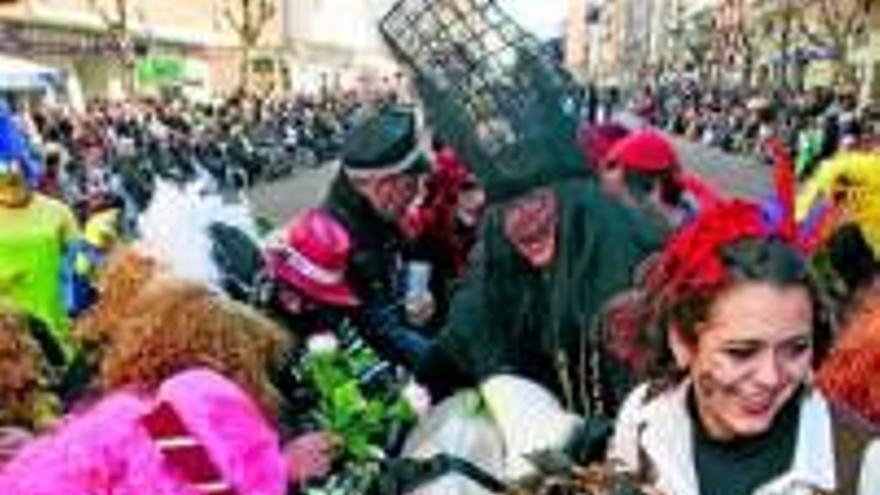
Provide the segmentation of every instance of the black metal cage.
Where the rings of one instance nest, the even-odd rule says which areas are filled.
[[[411,69],[432,130],[454,147],[490,190],[490,194],[509,195],[542,181],[542,176],[558,176],[561,169],[583,169],[583,163],[575,144],[575,136],[583,105],[583,91],[553,57],[550,49],[518,24],[492,0],[399,0],[383,18],[380,25],[381,33],[396,56]]]

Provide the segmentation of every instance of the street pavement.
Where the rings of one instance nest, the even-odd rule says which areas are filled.
[[[249,192],[248,196],[255,214],[268,220],[277,225],[285,222],[304,209],[319,205],[338,167],[338,163],[329,163],[319,168],[296,171],[291,175],[272,182],[259,184]]]
[[[672,138],[685,168],[697,173],[718,190],[729,196],[757,200],[768,197],[772,192],[770,168],[754,159],[731,154],[680,138]],[[298,170],[292,175],[270,183],[260,184],[250,191],[249,197],[257,215],[264,217],[276,224],[283,223],[305,208],[318,205],[337,170],[339,164],[333,163],[316,169]],[[625,125],[639,125],[623,116]]]

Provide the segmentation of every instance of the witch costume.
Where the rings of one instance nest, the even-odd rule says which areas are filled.
[[[587,377],[594,374],[599,344],[590,331],[593,317],[610,296],[630,285],[632,273],[641,260],[662,244],[662,234],[634,211],[604,196],[590,178],[575,138],[582,107],[581,91],[535,40],[491,1],[437,2],[410,0],[398,2],[382,21],[381,29],[393,52],[412,70],[430,127],[448,141],[485,187],[489,206],[461,289],[454,295],[446,327],[415,363],[416,372],[425,383],[440,382],[458,372],[472,385],[498,373],[511,373],[536,381],[556,393],[569,408],[591,411],[599,386]],[[555,251],[551,265],[534,269],[516,250],[504,231],[504,215],[508,204],[543,188],[551,189],[558,206]]]

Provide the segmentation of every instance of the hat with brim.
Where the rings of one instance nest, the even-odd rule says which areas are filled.
[[[354,178],[371,178],[402,174],[422,174],[430,171],[430,160],[420,140],[415,115],[411,109],[401,106],[387,106],[366,117],[352,129],[345,139],[342,154],[342,167],[348,176]]]
[[[267,249],[267,260],[269,268],[275,278],[293,286],[304,295],[318,302],[334,306],[352,307],[361,304],[347,282],[346,275],[351,247],[350,237],[343,227],[327,212],[315,208],[305,212],[291,222],[284,230],[282,243]]]

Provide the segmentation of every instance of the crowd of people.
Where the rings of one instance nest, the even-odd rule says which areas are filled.
[[[876,149],[880,143],[880,112],[876,106],[867,105],[859,106],[855,91],[844,88],[834,91],[821,87],[798,92],[791,91],[762,94],[735,90],[707,89],[692,81],[685,81],[656,88],[648,87],[641,90],[633,102],[635,112],[648,121],[677,135],[736,154],[759,154],[764,141],[771,136],[782,139],[795,155],[798,175],[802,177],[809,175],[818,163],[831,157],[840,149]]]
[[[63,200],[76,208],[77,213],[88,216],[89,203],[99,202],[106,195],[124,196],[142,207],[153,175],[183,183],[200,176],[216,189],[244,188],[261,180],[277,179],[299,167],[316,167],[338,156],[343,134],[363,105],[355,94],[329,94],[319,97],[299,97],[278,101],[263,101],[257,98],[234,96],[214,104],[197,104],[175,99],[167,100],[150,99],[117,101],[95,101],[82,113],[63,105],[34,108],[24,103],[10,110],[27,135],[34,166],[39,167],[40,190]]]
[[[270,103],[244,97],[213,108],[170,102],[99,103],[83,116],[57,110],[0,108],[0,495],[243,495],[324,494],[691,495],[880,494],[880,285],[880,153],[850,149],[845,104],[835,120],[840,144],[804,169],[778,126],[758,130],[776,186],[772,198],[735,198],[685,168],[671,138],[655,125],[632,129],[611,121],[582,123],[575,134],[555,124],[496,119],[474,129],[549,149],[542,167],[514,167],[543,156],[514,146],[505,163],[480,162],[477,143],[443,88],[421,89],[429,130],[420,124],[417,108],[389,99],[367,103],[346,99]],[[319,163],[338,156],[338,167],[323,200],[279,225],[261,225],[241,197],[224,193],[246,187],[274,164],[300,159],[284,147],[309,149]],[[688,111],[646,111],[645,118],[724,147],[707,120],[687,121]],[[534,98],[525,105],[529,117],[567,111]],[[715,104],[700,97],[687,105]]]

